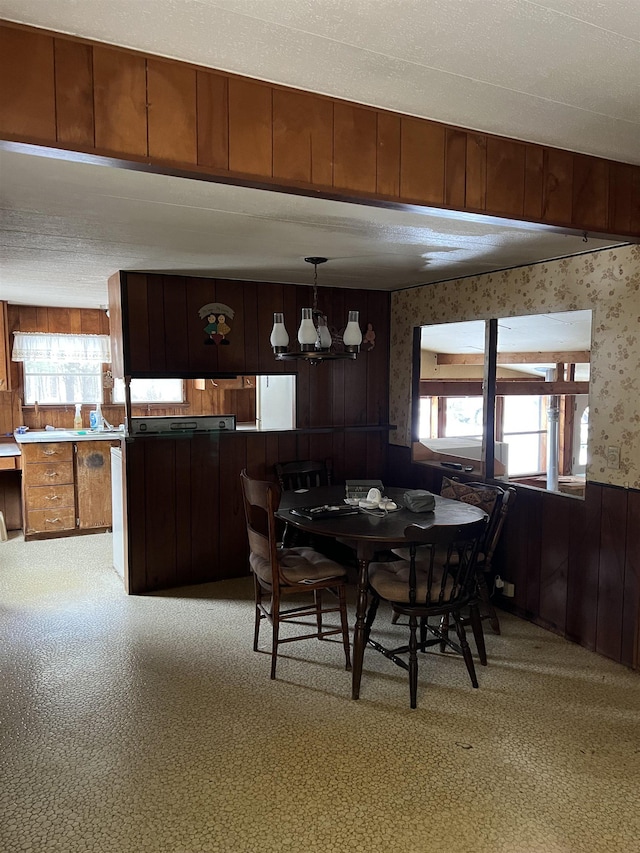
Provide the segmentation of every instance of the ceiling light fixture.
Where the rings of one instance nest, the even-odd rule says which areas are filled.
[[[298,332],[299,351],[289,351],[289,337],[284,324],[284,315],[280,312],[274,313],[274,322],[270,340],[276,359],[281,360],[306,359],[313,363],[334,359],[356,359],[362,340],[362,334],[359,324],[359,311],[350,310],[348,314],[348,322],[342,333],[330,332],[327,321],[327,316],[317,308],[317,266],[326,262],[328,258],[320,257],[308,257],[303,259],[314,266],[313,298],[311,308],[303,308],[300,326]]]

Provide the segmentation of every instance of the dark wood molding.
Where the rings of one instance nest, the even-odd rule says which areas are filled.
[[[496,370],[498,331],[498,320],[493,318],[485,321],[485,350],[486,358],[484,364],[484,371],[482,392],[483,396],[483,429],[482,452],[482,470],[484,477],[493,478],[495,473],[495,402],[497,393]]]

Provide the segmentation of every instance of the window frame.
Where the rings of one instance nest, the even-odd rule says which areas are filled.
[[[497,396],[498,348],[498,318],[484,319],[485,327],[484,368],[482,382],[484,421],[481,439],[482,445],[482,475],[488,480],[495,479],[495,444],[504,438],[503,425],[504,407],[501,401],[505,395]],[[420,440],[420,401],[426,398],[432,401],[436,400],[438,424],[437,437],[445,437],[443,407],[440,403],[449,397],[464,396],[478,397],[477,394],[450,394],[434,395],[433,386],[439,381],[435,379],[424,380],[429,385],[430,393],[421,394],[421,333],[427,322],[413,328],[413,351],[411,441],[412,446]],[[566,414],[567,402],[584,393],[589,395],[591,391],[589,375],[587,392],[573,391],[557,395],[560,401],[560,433],[561,437],[559,463],[561,477],[568,461],[573,455],[573,438],[566,435],[570,419]],[[570,375],[557,381],[575,382],[575,365]],[[535,475],[520,474],[513,475],[514,481],[521,477],[537,476],[542,472]],[[543,430],[533,430],[525,434],[543,434]],[[541,449],[541,455],[546,455],[546,447]],[[587,439],[587,461],[590,443]],[[535,395],[543,398],[549,395]],[[591,321],[593,325],[593,310]]]
[[[105,365],[96,363],[96,371],[95,375],[99,382],[100,400],[86,399],[69,401],[43,402],[36,400],[32,402],[27,402],[27,376],[41,376],[56,375],[49,373],[33,373],[28,371],[25,366],[29,364],[29,360],[18,363],[21,372],[20,381],[24,401],[23,408],[51,408],[72,407],[79,403],[84,406],[89,406],[94,405],[98,402],[104,404],[105,400],[103,380]],[[87,373],[83,374],[77,374],[88,376],[94,374]]]

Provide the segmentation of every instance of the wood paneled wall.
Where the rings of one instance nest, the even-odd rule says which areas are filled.
[[[640,167],[453,127],[190,65],[4,22],[0,27],[0,76],[4,83],[0,97],[0,135],[3,139],[151,164],[159,171],[186,169],[194,177],[216,177],[236,183],[308,191],[314,194],[461,210],[621,236],[640,237]]]
[[[248,549],[239,473],[245,466],[253,477],[275,480],[274,466],[277,461],[332,457],[335,482],[342,482],[349,477],[377,478],[384,469],[387,444],[387,431],[382,430],[312,433],[245,433],[213,434],[191,438],[161,438],[137,439],[126,443],[127,489],[130,563],[129,592],[135,593],[244,575],[248,574]]]
[[[226,387],[224,382],[214,383],[208,382],[203,390],[196,389],[192,381],[185,382],[185,403],[179,406],[134,406],[131,413],[135,416],[162,415],[192,415],[226,413],[236,413],[239,421],[255,419],[255,381],[248,377],[249,386],[242,390]],[[53,333],[110,334],[109,320],[105,311],[98,309],[68,308],[51,308],[34,306],[10,305],[8,309],[8,324],[10,341],[12,331],[46,332]],[[0,393],[0,433],[10,433],[21,423],[33,429],[42,429],[47,425],[63,428],[72,428],[75,409],[74,405],[34,407],[22,407],[22,368],[20,363],[11,362],[13,393]],[[115,426],[124,422],[124,406],[105,403],[103,413],[107,420]],[[90,403],[82,407],[83,426],[89,428],[89,412],[93,407]]]
[[[48,307],[9,304],[8,309],[8,328],[10,350],[13,345],[12,333],[16,331],[61,334],[109,334],[109,321],[104,310],[96,309]],[[22,408],[23,392],[22,363],[11,361],[11,380],[17,402],[10,431],[23,424],[33,429],[40,429],[49,424],[53,426],[69,428],[73,428],[74,406],[49,407],[36,411],[30,407]],[[88,413],[90,406],[86,406],[83,415],[88,428]]]
[[[12,433],[16,427],[22,423],[21,418],[20,393],[13,391],[4,391],[0,392],[0,435],[7,435]]]
[[[49,307],[10,304],[8,308],[9,328],[10,332],[18,330],[25,332],[43,332],[63,334],[109,334],[109,320],[104,310],[100,309]]]
[[[254,477],[274,479],[274,463],[300,459],[332,457],[335,482],[342,482],[348,477],[379,477],[386,467],[388,409],[390,301],[388,292],[321,288],[319,305],[337,325],[346,322],[348,308],[360,309],[361,326],[371,323],[376,332],[375,349],[364,347],[355,361],[328,361],[321,364],[276,361],[269,342],[274,311],[283,311],[294,341],[301,308],[310,306],[311,288],[301,286],[126,273],[109,281],[112,324],[121,316],[122,332],[113,327],[114,350],[121,350],[126,375],[172,375],[214,377],[220,373],[259,374],[296,373],[296,427],[319,432],[247,433],[199,436],[192,439],[138,438],[126,444],[130,568],[129,591],[138,593],[160,588],[220,579],[248,573],[247,543],[239,474],[245,466]],[[207,344],[199,308],[217,300],[234,308],[228,347]]]
[[[366,343],[356,360],[328,362],[318,365],[295,361],[276,361],[269,341],[275,311],[284,311],[293,347],[302,307],[310,307],[311,287],[295,285],[234,281],[140,273],[122,273],[110,280],[110,305],[117,307],[118,296],[122,297],[122,333],[115,326],[118,310],[111,311],[113,350],[123,349],[124,355],[124,374],[134,376],[163,376],[210,377],[225,373],[254,374],[296,373],[297,424],[298,428],[387,424],[388,415],[390,294],[386,292],[324,287],[319,290],[318,306],[328,314],[330,325],[344,327],[349,309],[359,309],[362,329],[370,322],[376,333],[375,349],[369,350]],[[225,303],[234,309],[228,346],[207,345],[204,330],[207,320],[199,317],[199,308],[216,300]]]
[[[627,666],[639,668],[640,608],[640,492],[587,482],[585,500],[516,485],[517,498],[509,513],[494,565],[496,573],[515,584],[514,600],[503,599],[499,605]],[[436,467],[411,463],[408,448],[389,447],[389,484],[422,487],[438,493],[444,472]]]

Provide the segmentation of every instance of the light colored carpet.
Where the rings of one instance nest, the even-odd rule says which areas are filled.
[[[294,853],[432,853],[615,853],[640,850],[640,676],[514,617],[503,615],[504,636],[487,635],[489,667],[477,667],[480,689],[472,690],[461,658],[434,654],[421,655],[418,710],[410,711],[406,674],[374,651],[367,649],[360,702],[352,702],[340,642],[310,640],[284,647],[275,683],[269,680],[269,656],[252,652],[252,588],[249,578],[142,597],[127,597],[111,565],[110,534],[26,543],[15,535],[0,545],[0,850],[7,853],[211,853],[290,851]],[[406,631],[381,612],[375,625],[386,637]],[[263,648],[268,648],[268,629],[263,628]]]

